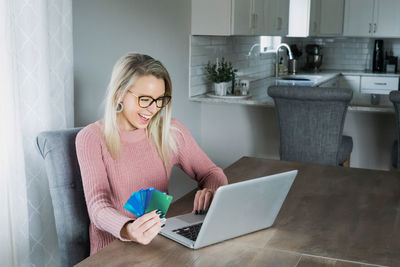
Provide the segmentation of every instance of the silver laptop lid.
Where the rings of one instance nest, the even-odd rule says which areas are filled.
[[[219,187],[215,195],[213,200],[193,248],[199,248],[262,229],[269,227],[273,224],[297,174],[297,170],[287,172],[244,181]]]

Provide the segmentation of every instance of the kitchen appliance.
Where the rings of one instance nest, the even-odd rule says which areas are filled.
[[[385,62],[386,66],[386,68],[385,68],[387,73],[395,73],[397,72],[398,58],[397,56],[386,56]]]
[[[323,56],[321,50],[322,50],[321,46],[314,44],[310,44],[306,46],[307,58],[306,68],[313,71],[318,72],[321,65]]]
[[[375,42],[373,54],[373,61],[372,68],[373,72],[383,72],[384,70],[384,57],[383,44],[383,40],[375,40]]]

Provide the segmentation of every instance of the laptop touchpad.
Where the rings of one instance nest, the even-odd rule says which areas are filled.
[[[178,219],[190,224],[198,222],[203,222],[206,215],[196,215],[192,213],[188,213],[188,214],[181,215],[176,217],[176,219]]]

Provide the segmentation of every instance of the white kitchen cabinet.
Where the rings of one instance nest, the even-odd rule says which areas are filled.
[[[400,11],[400,0],[375,0],[375,10],[374,8],[375,19],[373,29],[374,36],[379,37],[400,37],[400,15],[399,17]]]
[[[360,91],[360,76],[358,75],[344,75],[340,77],[339,82],[339,87],[342,88],[348,88],[352,89],[353,93],[359,93]]]
[[[400,1],[396,0],[346,0],[345,6],[344,29],[344,35],[347,36],[380,37],[400,37],[400,16],[398,15],[400,11]]]
[[[345,4],[344,30],[344,36],[370,36],[373,32],[372,25],[373,27],[374,6],[375,0],[347,0]]]
[[[319,29],[317,29],[317,36],[335,36],[342,35],[343,31],[344,6],[344,0],[320,0],[320,6],[317,12],[320,16],[316,18],[319,25]]]
[[[264,30],[265,35],[276,36],[285,36],[288,34],[289,20],[289,0],[264,0],[264,27],[263,32]]]
[[[263,8],[259,7],[263,0],[192,0],[192,35],[247,35],[258,34],[262,31],[261,27],[263,27]]]
[[[339,82],[339,87],[342,88],[348,88],[352,90],[353,92],[353,97],[351,102],[354,103],[367,103],[370,101],[370,97],[366,95],[362,95],[360,92],[360,84],[361,76],[359,75],[344,75],[340,77]]]
[[[232,0],[192,0],[192,6],[191,19],[192,23],[191,27],[191,31],[193,35],[231,35],[231,10]]]
[[[289,36],[305,37],[308,36],[335,36],[342,35],[344,8],[344,0],[290,0],[289,17]]]
[[[362,76],[361,79],[361,84],[360,89],[361,87],[361,93],[368,94],[383,94],[388,95],[391,91],[396,90],[398,90],[399,84],[399,78],[397,77],[384,77],[366,76]]]
[[[255,23],[260,19],[257,15],[253,13],[253,6],[252,1],[244,0],[232,0],[232,20],[231,31],[226,35],[234,34],[243,35],[247,35],[252,33],[252,28],[256,26]],[[207,15],[203,17],[207,20]]]
[[[288,30],[288,0],[192,0],[192,34],[195,35],[286,35]]]

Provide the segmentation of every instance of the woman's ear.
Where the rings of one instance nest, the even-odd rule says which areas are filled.
[[[113,100],[115,104],[117,104],[121,102],[123,102],[124,98],[124,97],[125,96],[121,95],[120,90],[117,90],[114,95],[114,96]]]

